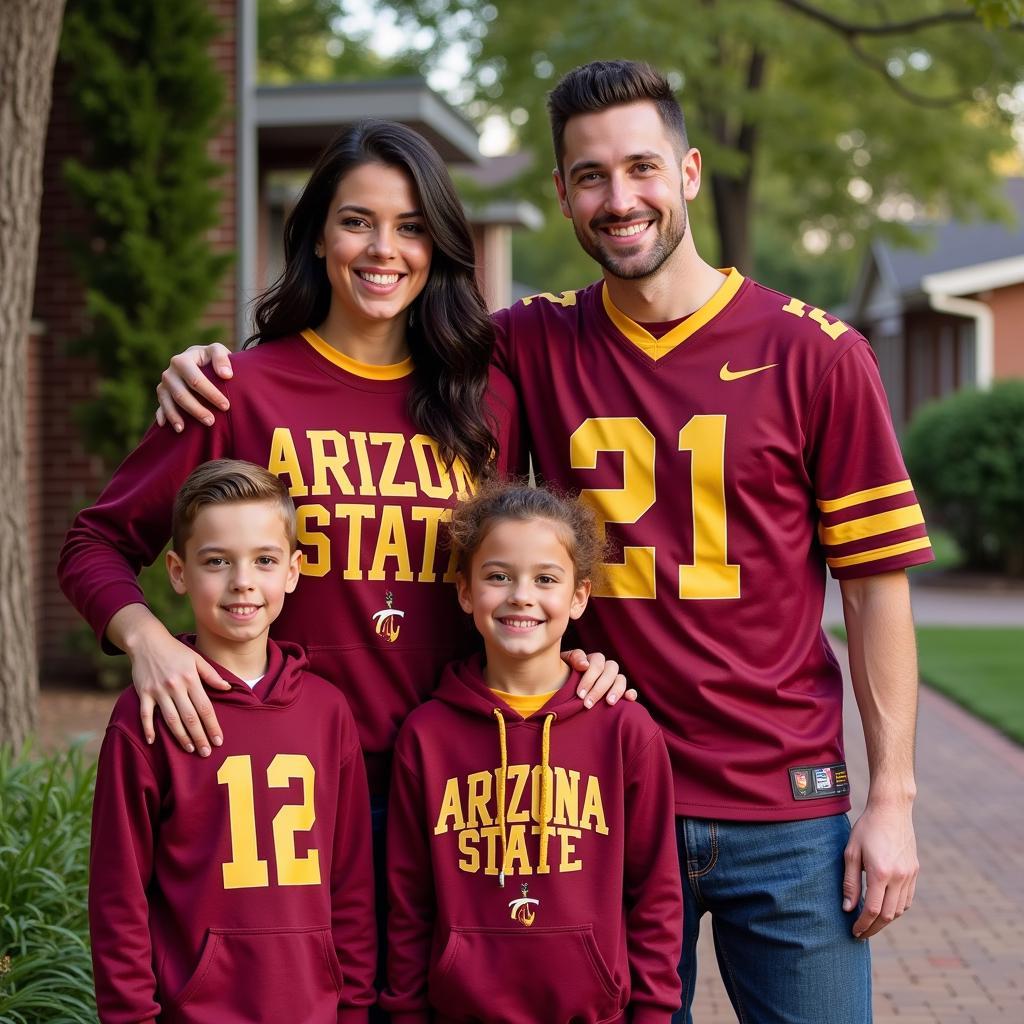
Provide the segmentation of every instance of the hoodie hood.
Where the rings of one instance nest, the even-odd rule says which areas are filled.
[[[580,674],[572,670],[564,684],[539,711],[525,719],[499,697],[488,685],[484,676],[484,657],[480,652],[464,660],[450,663],[445,668],[433,698],[470,713],[493,719],[495,710],[499,710],[508,725],[538,725],[550,715],[559,723],[585,710],[585,704],[575,695]]]
[[[302,675],[308,664],[308,659],[302,647],[296,643],[268,640],[268,658],[266,672],[254,690],[242,679],[205,655],[197,649],[195,633],[178,636],[180,641],[199,653],[233,687],[228,691],[207,688],[208,695],[214,702],[239,706],[288,707],[297,699]]]

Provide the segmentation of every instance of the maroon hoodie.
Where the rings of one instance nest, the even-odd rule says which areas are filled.
[[[487,688],[480,656],[448,666],[433,700],[411,713],[399,735],[394,763],[388,828],[389,922],[388,988],[380,1000],[395,1024],[485,1021],[490,1024],[554,1024],[632,1021],[636,1024],[667,1024],[681,1002],[677,966],[681,948],[682,900],[674,831],[672,781],[664,739],[644,708],[628,701],[587,713],[576,695],[576,675],[540,710],[525,720]]]
[[[332,685],[305,670],[307,658],[297,645],[270,643],[267,673],[255,689],[219,668],[231,691],[208,691],[224,728],[224,744],[205,760],[183,751],[158,717],[156,743],[147,746],[140,726],[138,697],[132,688],[121,695],[113,711],[100,754],[93,817],[89,907],[97,1003],[102,1024],[154,1021],[209,1024],[365,1022],[374,996],[375,936],[370,828],[366,779],[354,723],[343,695]]]

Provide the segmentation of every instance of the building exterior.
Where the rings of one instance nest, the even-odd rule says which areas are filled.
[[[480,171],[487,165],[479,153],[475,128],[420,79],[262,87],[256,83],[255,0],[208,0],[225,29],[210,49],[226,83],[226,109],[233,112],[211,143],[209,152],[225,169],[217,184],[221,194],[219,223],[209,238],[216,250],[234,252],[234,268],[225,275],[220,295],[207,311],[207,322],[223,325],[226,337],[236,342],[247,335],[247,307],[252,297],[273,281],[280,264],[281,225],[294,195],[276,183],[281,173],[294,172],[300,179],[335,132],[362,117],[379,117],[406,123],[424,135],[448,162]],[[95,379],[88,360],[71,352],[85,325],[84,294],[71,263],[65,240],[86,228],[86,215],[73,203],[63,183],[63,161],[81,152],[83,141],[68,94],[68,70],[58,62],[43,172],[44,184],[34,316],[30,331],[28,425],[29,500],[37,638],[43,680],[91,676],[95,664],[70,640],[83,626],[56,586],[55,565],[63,537],[75,512],[94,498],[103,484],[101,466],[80,445],[73,409],[92,395]],[[526,203],[494,203],[469,211],[477,244],[481,286],[491,309],[511,302],[511,229],[536,226],[540,214]]]
[[[1014,224],[952,222],[911,226],[921,242],[920,248],[902,248],[878,241],[871,245],[845,315],[867,336],[877,355],[897,427],[904,426],[923,403],[966,387],[986,387],[997,379],[1024,375],[1024,177],[1006,181],[1005,197],[1017,220]]]

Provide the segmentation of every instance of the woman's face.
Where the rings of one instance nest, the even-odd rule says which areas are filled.
[[[406,172],[394,166],[372,163],[357,167],[342,178],[330,204],[317,251],[325,260],[326,272],[332,288],[331,315],[357,323],[388,321],[403,317],[428,280],[433,244],[425,226],[414,184]]]

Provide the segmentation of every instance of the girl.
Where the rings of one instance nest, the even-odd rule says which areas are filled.
[[[410,715],[397,740],[393,771],[388,845],[389,917],[388,988],[380,1001],[397,1022],[483,1022],[505,1024],[630,1021],[667,1023],[678,1006],[682,912],[669,763],[661,733],[642,707],[624,701],[613,714],[585,715],[574,695],[577,677],[558,657],[564,631],[586,608],[598,546],[593,518],[582,504],[541,489],[495,482],[457,508],[450,528],[457,560],[459,600],[483,638],[485,653],[448,666],[433,699]]]

